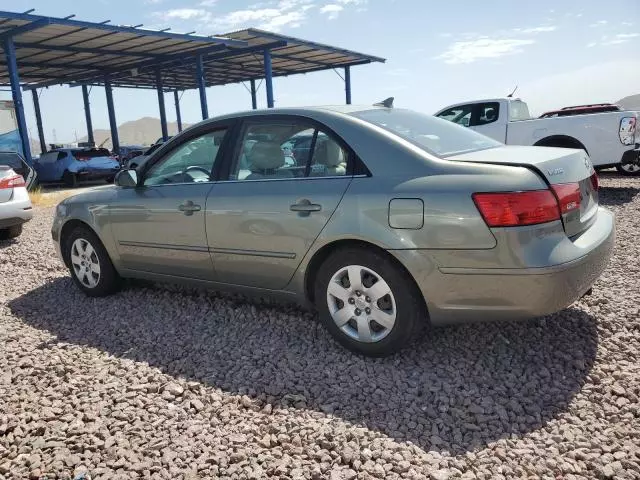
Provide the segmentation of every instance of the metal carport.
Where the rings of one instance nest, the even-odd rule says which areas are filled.
[[[111,25],[108,21],[97,23],[76,20],[71,17],[60,18],[40,16],[30,12],[18,13],[0,11],[0,42],[5,54],[5,61],[0,61],[0,85],[10,85],[25,157],[30,164],[31,158],[21,90],[31,90],[41,146],[46,151],[37,89],[62,84],[82,87],[89,142],[93,137],[88,87],[93,85],[105,87],[113,149],[118,152],[119,144],[112,89],[116,87],[156,89],[158,93],[159,109],[163,137],[167,138],[167,124],[164,100],[164,92],[174,92],[179,129],[181,125],[178,91],[198,88],[203,120],[209,117],[205,87],[249,81],[253,108],[256,109],[256,81],[264,79],[268,108],[274,106],[273,77],[339,68],[344,69],[345,101],[351,104],[350,67],[385,60],[378,57],[256,29],[248,29],[215,36],[206,36],[142,29],[142,25],[128,26]]]

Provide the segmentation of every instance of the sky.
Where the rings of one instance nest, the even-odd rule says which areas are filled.
[[[251,26],[387,58],[386,63],[352,67],[352,103],[370,104],[394,95],[395,105],[431,114],[449,104],[469,100],[505,96],[518,86],[516,95],[527,101],[533,114],[572,104],[616,101],[625,96],[640,93],[640,0],[540,0],[448,1],[410,0],[95,0],[84,2],[73,0],[0,0],[0,10],[21,11],[36,8],[34,13],[62,17],[75,13],[76,19],[126,25],[143,24],[145,28],[170,28],[175,32],[193,31],[202,35],[220,34]],[[58,86],[41,91],[40,99],[46,142],[70,142],[86,134],[81,89]],[[275,107],[344,103],[344,83],[334,70],[274,79]],[[116,89],[114,95],[118,124],[146,116],[159,117],[156,91]],[[207,88],[209,116],[251,108],[250,95],[243,84]],[[104,89],[95,86],[91,93],[93,128],[109,128]],[[197,90],[184,92],[181,103],[183,122],[190,123],[201,120]],[[37,137],[31,97],[25,94],[27,124],[33,136]],[[176,119],[171,94],[166,97],[168,120]],[[258,91],[258,107],[266,107],[264,86]],[[0,91],[0,99],[10,98],[10,93]]]

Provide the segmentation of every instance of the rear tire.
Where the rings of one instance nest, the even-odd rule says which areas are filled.
[[[20,236],[22,232],[23,228],[21,224],[2,229],[0,229],[0,240],[7,240],[16,238]]]
[[[74,282],[88,297],[101,297],[111,295],[120,289],[122,281],[114,267],[108,254],[101,241],[93,231],[86,227],[78,226],[62,241],[64,258]]]
[[[66,186],[70,188],[74,188],[76,187],[78,182],[77,179],[77,175],[71,172],[67,171],[65,171],[62,178],[63,182]]]
[[[341,344],[352,351],[369,356],[378,357],[390,355],[402,349],[418,336],[421,329],[427,322],[427,313],[422,295],[406,272],[402,269],[389,257],[381,253],[363,248],[349,247],[338,250],[325,260],[319,269],[315,278],[314,297],[321,321],[334,338]]]
[[[626,176],[640,176],[640,165],[633,163],[629,164],[624,165],[620,164],[616,165],[616,168],[619,173]]]

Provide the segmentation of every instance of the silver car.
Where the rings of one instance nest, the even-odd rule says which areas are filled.
[[[614,216],[599,205],[597,177],[586,153],[582,150],[532,147],[508,147],[458,125],[408,110],[384,107],[344,106],[253,111],[210,119],[192,127],[167,142],[138,169],[119,172],[115,186],[100,187],[64,200],[57,208],[51,235],[77,286],[90,297],[115,293],[124,277],[184,283],[294,299],[316,307],[325,326],[345,347],[369,355],[387,355],[408,344],[426,322],[437,325],[480,320],[525,319],[560,311],[587,292],[608,263],[614,242]],[[312,135],[311,148],[292,165],[286,163],[282,145],[298,135]]]
[[[32,204],[26,186],[27,184],[24,177],[9,166],[0,164],[0,240],[5,240],[17,238],[21,235],[24,223],[28,222],[33,216]],[[25,174],[30,182],[33,169],[29,169],[29,174]]]

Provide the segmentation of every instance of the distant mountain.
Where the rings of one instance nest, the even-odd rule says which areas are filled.
[[[152,145],[161,135],[160,119],[151,117],[144,117],[137,120],[128,122],[121,124],[118,128],[119,141],[120,145]],[[96,145],[100,145],[103,141],[107,140],[104,145],[106,148],[112,148],[111,138],[111,134],[110,130],[104,129],[94,129],[94,138]],[[178,133],[177,123],[173,122],[169,122],[167,126],[169,135],[174,135]],[[79,142],[87,142],[87,135],[79,139]],[[183,124],[183,128],[187,128],[190,124]]]
[[[625,109],[630,110],[640,111],[640,94],[635,94],[637,95],[633,95],[625,97],[616,102]]]

